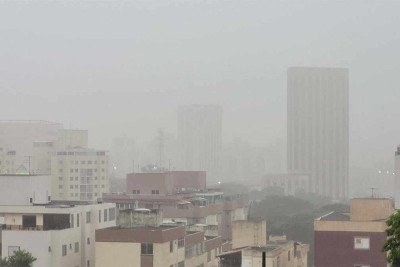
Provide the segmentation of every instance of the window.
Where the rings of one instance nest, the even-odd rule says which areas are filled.
[[[76,253],[80,252],[79,251],[79,242],[75,242],[74,251]]]
[[[108,213],[108,210],[106,209],[104,209],[104,221],[105,223],[108,219],[107,220],[108,215],[107,217]]]
[[[141,254],[144,255],[153,255],[153,244],[151,243],[142,243],[141,246]]]
[[[62,245],[62,256],[66,256],[67,254],[67,245]]]
[[[178,239],[178,248],[180,248],[184,247],[185,244],[184,239],[185,238],[182,238]]]
[[[174,246],[174,242],[172,241],[170,241],[170,253],[174,252],[173,251]]]
[[[90,267],[90,262],[91,261],[87,260],[87,267]]]
[[[87,245],[90,245],[90,238],[88,236],[87,241]]]
[[[71,228],[74,228],[74,216],[72,213],[70,216],[71,226]]]
[[[291,259],[291,253],[292,252],[288,251],[288,261],[292,260]]]
[[[73,185],[70,185],[70,189],[73,189]]]
[[[207,252],[207,262],[210,262],[211,260],[211,252],[209,252],[211,251]]]
[[[101,221],[101,210],[99,210],[99,212],[98,216],[99,214],[98,219],[100,223]]]
[[[8,249],[8,255],[9,257],[13,255],[15,252],[20,250],[20,247],[18,246],[9,246]]]
[[[59,189],[62,189],[63,187],[63,185],[59,185]]]
[[[140,190],[133,190],[133,194],[140,194]]]
[[[79,227],[80,223],[80,214],[77,214],[77,227]]]
[[[366,250],[370,249],[370,241],[369,237],[354,237],[354,249],[362,249]]]
[[[157,194],[158,195],[159,194],[159,190],[152,190],[152,194]]]
[[[109,219],[110,221],[114,221],[116,217],[116,209],[114,208],[110,208],[109,211]]]
[[[90,212],[86,212],[86,223],[91,223],[91,212],[89,211]]]

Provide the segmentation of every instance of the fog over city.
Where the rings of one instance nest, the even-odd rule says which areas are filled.
[[[355,267],[400,266],[400,256],[391,253],[400,242],[393,242],[400,201],[400,22],[400,1],[394,0],[253,0],[0,0],[0,267],[141,266],[166,267]],[[122,243],[130,243],[129,254],[125,252]]]
[[[284,156],[286,152],[286,69],[290,66],[317,66],[350,68],[350,174],[374,178],[380,169],[393,170],[393,151],[399,140],[400,125],[393,121],[400,113],[397,101],[400,95],[398,74],[400,69],[399,51],[400,37],[396,26],[400,24],[399,1],[184,1],[0,1],[0,119],[41,119],[63,123],[67,127],[88,129],[91,135],[90,142],[94,147],[111,148],[113,137],[129,136],[139,143],[149,141],[160,127],[176,135],[176,111],[179,104],[220,104],[223,109],[223,143],[239,138],[255,145],[279,145]]]

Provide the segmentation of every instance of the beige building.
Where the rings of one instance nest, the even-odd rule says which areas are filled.
[[[308,263],[308,259],[307,255],[309,250],[309,245],[302,244],[294,241],[288,241],[285,236],[281,237],[274,237],[267,240],[266,221],[264,220],[252,220],[250,221],[239,221],[233,222],[233,227],[231,249],[219,255],[220,261],[219,267],[306,267]]]
[[[220,236],[206,236],[203,231],[188,231],[183,224],[169,223],[171,224],[162,224],[162,213],[157,210],[152,210],[142,208],[134,210],[121,210],[119,216],[119,226],[96,231],[96,267],[114,266],[125,267],[161,267],[168,266],[205,267],[207,266],[214,267],[218,266],[216,255],[221,252],[222,240]]]
[[[116,210],[115,205],[111,204],[81,205],[76,205],[63,203],[61,204],[50,204],[39,206],[0,206],[0,220],[1,228],[0,237],[1,257],[7,257],[13,254],[14,250],[27,250],[37,259],[34,263],[32,267],[79,267],[96,266],[95,259],[95,230],[116,225]]]
[[[109,164],[108,159],[108,154],[104,151],[74,148],[74,149],[59,150],[52,155],[51,159],[52,181],[52,191],[53,199],[62,200],[74,200],[95,201],[103,196],[101,194],[109,192],[109,173],[108,168]]]

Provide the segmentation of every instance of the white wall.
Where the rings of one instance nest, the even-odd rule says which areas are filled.
[[[30,198],[32,198],[34,204],[43,204],[47,203],[48,196],[52,195],[51,194],[51,176],[37,176],[15,175],[0,175],[0,205],[29,205]]]

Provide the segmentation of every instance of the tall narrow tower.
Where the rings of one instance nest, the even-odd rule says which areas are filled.
[[[328,196],[335,200],[341,200],[348,197],[349,140],[349,78],[348,69],[336,68],[323,68],[293,67],[288,69],[287,76],[287,141],[288,171],[295,173],[306,173],[310,175],[310,191],[321,195]]]
[[[209,181],[217,181],[220,170],[220,165],[222,130],[222,108],[217,105],[190,105],[186,106],[180,106],[178,109],[178,140],[180,148],[181,169],[185,170],[200,171],[206,171]]]

